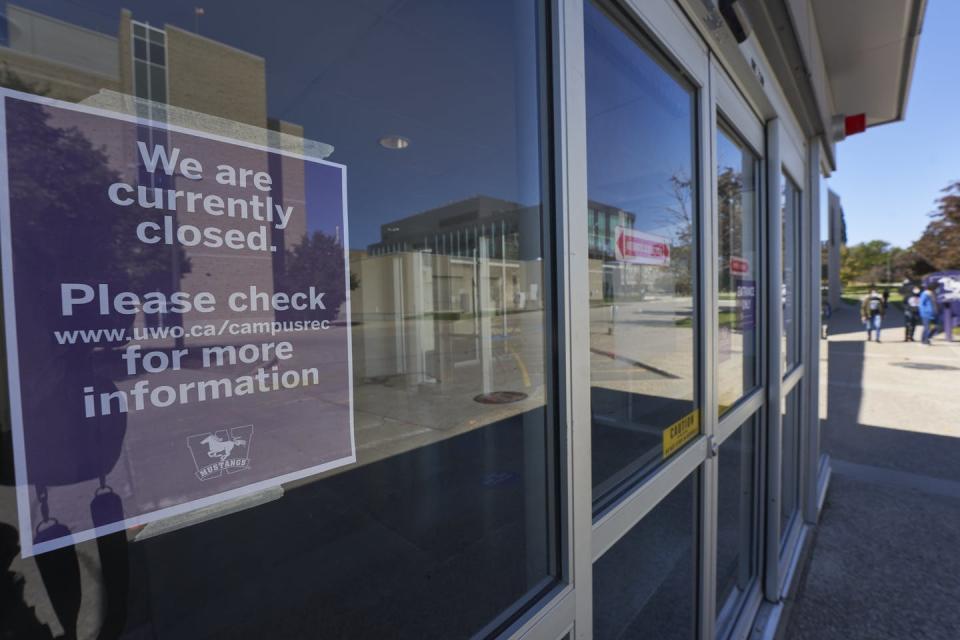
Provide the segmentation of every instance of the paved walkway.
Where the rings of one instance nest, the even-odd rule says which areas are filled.
[[[880,343],[866,343],[856,308],[844,306],[833,317],[830,337],[821,352],[823,447],[833,458],[834,474],[809,563],[797,592],[785,635],[789,640],[922,639],[960,639],[960,342],[950,344],[938,337],[932,346],[903,342],[902,314],[892,308]]]

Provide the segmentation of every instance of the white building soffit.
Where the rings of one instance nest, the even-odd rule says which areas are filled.
[[[852,115],[866,112],[868,126],[904,119],[926,0],[811,0],[836,114]]]

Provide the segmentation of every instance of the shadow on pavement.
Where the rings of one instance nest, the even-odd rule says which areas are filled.
[[[827,351],[827,415],[821,426],[823,450],[831,455],[834,472],[810,559],[795,595],[785,637],[791,640],[922,638],[953,640],[960,638],[960,608],[956,607],[960,563],[960,438],[923,432],[918,429],[950,431],[955,425],[925,424],[925,415],[938,422],[950,413],[943,404],[956,402],[947,389],[960,368],[960,357],[953,347],[903,343],[902,317],[891,309],[881,344],[868,344],[855,308],[849,307],[834,315]],[[900,418],[909,423],[905,431],[890,426]]]
[[[915,343],[903,344],[903,322],[899,313],[891,309],[884,330],[884,342],[879,345],[867,343],[855,309],[849,308],[841,311],[834,319],[837,323],[827,347],[828,366],[827,415],[821,426],[823,450],[835,460],[869,465],[960,482],[960,438],[917,431],[916,426],[929,422],[930,430],[936,430],[938,418],[924,418],[950,403],[960,406],[956,399],[928,386],[918,373],[929,371],[938,379],[946,380],[937,373],[960,380],[954,372],[960,370],[960,357],[942,342],[931,348]],[[883,426],[862,418],[864,413],[888,416],[901,413],[904,417],[903,429],[890,428],[889,420]],[[871,375],[869,380],[864,379],[868,357],[871,361]],[[864,395],[871,392],[870,405],[865,404]]]

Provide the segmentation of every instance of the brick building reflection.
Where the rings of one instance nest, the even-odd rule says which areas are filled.
[[[128,9],[120,11],[116,36],[95,31],[11,4],[6,4],[6,38],[0,47],[0,63],[6,75],[41,95],[153,121],[161,126],[150,130],[142,127],[137,136],[157,145],[175,141],[176,134],[162,129],[164,124],[318,158],[330,156],[333,146],[303,139],[303,126],[268,117],[265,60],[261,57],[166,23],[161,29],[136,20]],[[278,247],[276,252],[205,250],[198,246],[172,253],[170,274],[164,274],[157,290],[210,291],[221,300],[240,282],[271,294],[284,267],[286,250],[301,242],[307,231],[303,160],[263,154],[258,157],[259,165],[246,168],[269,171],[273,179],[273,198],[293,206],[299,212],[284,231],[270,226],[270,242]],[[176,189],[177,175],[161,184],[142,169],[132,133],[120,130],[103,132],[92,144],[104,149],[110,168],[128,182]],[[172,315],[136,318],[137,324],[194,324],[201,317]],[[248,232],[256,229],[256,220],[233,219],[230,226]],[[274,320],[273,312],[249,313],[249,321]],[[178,210],[180,220],[190,215]],[[217,320],[209,314],[202,321]]]

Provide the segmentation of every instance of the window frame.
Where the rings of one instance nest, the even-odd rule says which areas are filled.
[[[754,483],[753,510],[750,517],[754,535],[751,540],[750,552],[755,568],[748,585],[739,598],[729,598],[716,612],[716,628],[718,637],[726,637],[734,635],[734,631],[752,620],[762,599],[760,585],[763,578],[763,502],[762,498],[764,490],[763,453],[763,415],[761,411],[755,411],[734,429],[731,434],[746,428],[752,424],[754,430],[753,455],[753,466],[750,472]],[[718,460],[722,458],[722,452],[718,451]],[[717,484],[719,490],[719,474]]]
[[[664,15],[648,15],[651,9],[673,7],[632,1],[619,4],[613,0],[584,0],[594,5],[665,72],[692,91],[694,104],[693,135],[694,152],[693,167],[697,189],[691,203],[693,207],[693,263],[690,268],[694,279],[693,302],[693,323],[699,335],[695,335],[693,347],[693,408],[700,411],[700,434],[684,447],[689,447],[696,439],[704,436],[706,379],[703,374],[705,367],[704,309],[709,308],[703,298],[706,259],[703,252],[705,240],[711,236],[703,226],[709,201],[704,189],[709,151],[703,130],[706,125],[705,112],[709,104],[709,70],[707,49],[681,15],[672,14],[673,22],[662,23]],[[606,516],[647,486],[647,480],[667,467],[668,458],[653,466],[644,465],[628,473],[609,491],[593,500],[593,515],[595,529],[607,521]],[[588,359],[582,382],[589,390],[590,372]],[[656,36],[665,30],[672,30],[670,41]],[[581,221],[586,229],[586,221]]]
[[[711,308],[707,275],[715,269],[710,257],[715,255],[708,239],[715,237],[709,225],[711,206],[709,184],[713,103],[710,93],[710,54],[708,48],[676,4],[667,0],[627,0],[615,6],[625,13],[633,27],[665,57],[695,89],[695,156],[698,187],[695,202],[697,207],[694,242],[699,257],[693,266],[697,280],[693,318],[701,332],[695,348],[695,404],[701,415],[701,432],[679,452],[667,460],[651,474],[641,479],[619,496],[617,501],[595,516],[590,533],[591,565],[692,473],[702,469],[698,479],[698,513],[695,599],[697,636],[706,637],[713,633],[713,608],[703,594],[706,587],[712,595],[712,571],[703,551],[704,531],[703,523],[708,521],[711,500],[705,490],[712,490],[714,484],[707,480],[712,426],[716,422],[715,393],[711,387],[712,377],[707,374],[711,364],[708,314],[703,311]],[[589,432],[591,425],[589,386],[589,357],[581,368],[572,374],[579,387],[581,406],[574,416],[582,421],[574,427],[586,432],[587,447],[576,451],[576,458],[585,457],[589,471]],[[577,582],[577,621],[583,626],[592,625],[592,582]],[[580,158],[584,197],[586,192],[585,157],[585,135],[584,131],[576,133],[582,154]],[[584,215],[570,220],[572,233],[585,235],[587,224]],[[589,288],[572,291],[572,301],[588,299]],[[579,16],[578,39],[583,32],[582,4],[576,9]],[[589,315],[584,312],[582,329],[589,331]],[[586,212],[585,200],[576,211]],[[592,499],[592,485],[584,490]],[[586,273],[585,250],[581,268]],[[564,0],[565,6],[580,3]],[[581,84],[583,75],[579,73],[576,81]],[[577,68],[583,69],[581,56]],[[705,602],[711,611],[704,613]],[[586,100],[582,93],[575,99]]]
[[[511,635],[516,638],[592,637],[593,612],[592,563],[629,531],[690,474],[700,470],[697,597],[697,638],[740,637],[748,635],[762,604],[780,602],[781,589],[792,577],[799,543],[808,530],[800,521],[791,535],[792,557],[780,562],[778,481],[780,472],[780,411],[784,389],[800,382],[811,348],[805,336],[801,338],[800,363],[785,379],[779,361],[779,333],[769,329],[779,324],[781,315],[769,305],[758,304],[760,328],[760,384],[719,419],[716,405],[716,339],[711,312],[717,305],[709,279],[717,274],[716,203],[712,201],[712,139],[717,129],[718,103],[723,118],[746,140],[759,159],[761,278],[759,298],[767,301],[780,287],[780,229],[779,185],[784,165],[793,176],[805,176],[805,149],[800,126],[775,80],[764,85],[752,75],[727,75],[722,62],[728,54],[709,39],[702,26],[684,11],[685,0],[603,0],[616,5],[697,88],[698,221],[697,248],[701,257],[697,264],[700,343],[697,348],[697,404],[701,412],[701,433],[651,475],[644,478],[597,518],[593,513],[591,468],[589,363],[589,310],[577,302],[589,298],[590,284],[587,255],[594,242],[587,220],[583,3],[579,0],[554,0],[556,35],[554,39],[556,98],[557,210],[563,237],[557,248],[562,257],[563,339],[568,350],[563,359],[567,397],[561,400],[568,445],[563,473],[568,491],[569,587],[542,604],[535,614],[538,621]],[[758,578],[734,617],[726,622],[716,618],[716,538],[703,523],[713,522],[716,506],[716,448],[749,419],[757,420],[759,472]],[[749,40],[740,47],[743,54],[757,59],[756,73],[774,77],[756,43]],[[806,252],[810,231],[805,221],[811,198],[801,198],[801,249]],[[800,417],[803,454],[815,455],[806,444],[808,415]],[[805,506],[811,498],[802,488],[800,500]],[[805,252],[799,266],[806,275]],[[806,192],[806,181],[795,182]]]
[[[133,67],[132,79],[133,85],[133,95],[137,98],[159,104],[165,105],[169,103],[169,81],[167,39],[165,30],[154,27],[145,22],[131,20],[130,42],[131,60]],[[162,101],[156,100],[153,95],[153,81],[155,73],[162,73],[165,97]],[[164,53],[163,63],[156,63],[151,60],[151,46],[157,44],[162,46]],[[146,87],[139,87],[136,70],[139,62],[145,65],[146,75]],[[145,55],[142,59],[137,57],[136,48],[138,40],[144,44]],[[150,39],[153,34],[159,34],[160,38],[159,44]],[[143,36],[137,34],[138,26],[144,31]],[[144,95],[139,95],[142,88]]]
[[[756,336],[755,384],[750,389],[745,389],[724,414],[719,416],[719,422],[723,423],[728,413],[755,396],[762,398],[761,392],[764,386],[764,376],[763,355],[764,341],[763,337],[766,326],[762,311],[765,307],[766,301],[764,288],[766,251],[763,240],[765,235],[763,209],[764,181],[763,154],[754,143],[741,133],[741,129],[731,122],[734,119],[726,115],[729,110],[735,112],[737,108],[749,110],[745,102],[738,101],[735,95],[725,96],[720,91],[716,97],[716,122],[714,138],[722,133],[754,155],[755,173],[756,209],[754,213],[755,235],[758,244],[755,282],[756,294],[754,313],[757,325]],[[758,134],[762,143],[762,126],[755,115],[740,113],[737,117],[753,139]],[[715,200],[714,207],[717,212],[717,225],[718,239],[717,255],[719,259],[719,202]],[[717,366],[716,379],[719,386],[719,348],[713,358]],[[712,190],[717,191],[718,176],[713,175]],[[729,428],[721,438],[716,439],[719,445],[730,433]],[[726,74],[719,69],[714,72],[726,81]],[[719,331],[719,317],[715,317],[714,321]],[[720,292],[718,281],[716,291]],[[716,165],[711,170],[716,171]]]
[[[788,334],[783,334],[784,343],[782,357],[784,361],[783,379],[784,394],[789,392],[803,374],[803,366],[805,359],[803,345],[804,339],[802,307],[805,301],[805,291],[806,277],[804,273],[804,248],[806,244],[806,235],[804,231],[805,220],[804,209],[806,202],[803,190],[784,165],[780,179],[786,178],[786,182],[782,184],[782,188],[788,185],[793,189],[794,203],[785,202],[781,214],[782,223],[786,222],[785,216],[792,216],[793,230],[793,292],[792,319],[795,332],[794,340],[795,350],[795,359],[791,362]],[[787,239],[781,235],[781,243],[785,249]],[[781,323],[781,332],[786,327]],[[781,264],[781,278],[783,270]]]
[[[755,424],[755,462],[754,521],[757,526],[753,552],[757,571],[749,587],[736,604],[716,610],[718,535],[716,527],[718,520],[719,461],[714,458],[710,475],[714,508],[710,515],[713,526],[705,527],[704,554],[712,582],[708,600],[712,615],[709,630],[711,639],[721,633],[726,637],[745,634],[762,602],[766,567],[765,563],[767,491],[768,403],[770,382],[769,350],[772,321],[768,312],[769,289],[778,278],[770,278],[772,246],[770,242],[768,213],[770,188],[768,158],[777,154],[768,137],[768,127],[716,58],[711,59],[711,84],[714,104],[711,134],[714,144],[721,130],[753,153],[757,160],[757,207],[756,232],[759,244],[757,272],[757,296],[756,311],[759,328],[757,335],[757,384],[743,395],[728,411],[718,418],[713,435],[716,451],[732,435],[753,420]],[[716,151],[711,166],[712,213],[717,230],[713,258],[715,266],[719,258],[719,205],[717,198]],[[712,355],[714,377],[718,386],[719,352],[715,343]],[[719,293],[719,271],[717,267],[711,285],[715,292]],[[718,310],[715,302],[711,322],[718,331]]]

